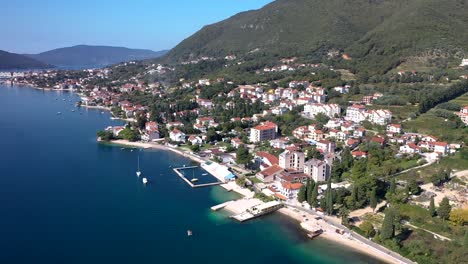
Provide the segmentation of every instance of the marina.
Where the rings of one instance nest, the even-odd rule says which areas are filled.
[[[283,204],[277,201],[271,201],[266,203],[262,203],[258,205],[253,206],[242,212],[238,214],[232,215],[231,218],[232,218],[239,221],[239,222],[243,222],[264,215],[274,212],[279,209],[283,207]]]

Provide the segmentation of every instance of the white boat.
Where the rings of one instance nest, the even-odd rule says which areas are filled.
[[[208,175],[208,173],[203,173],[202,176],[204,176]]]
[[[143,184],[147,184],[148,182],[147,178],[142,178],[142,180]]]
[[[193,232],[192,234],[192,230],[187,230],[187,236],[192,236]]]
[[[139,163],[139,155],[138,157],[138,165],[136,173],[136,174],[138,178],[141,174]]]
[[[194,175],[194,168],[192,171],[192,174],[193,172],[191,182],[197,182],[198,180],[198,178],[195,178]]]
[[[198,180],[198,178],[193,178],[192,177],[191,182],[197,182]]]

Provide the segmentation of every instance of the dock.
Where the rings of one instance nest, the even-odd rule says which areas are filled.
[[[182,170],[189,169],[194,169],[199,167],[197,166],[191,166],[189,167],[184,167],[174,168],[173,171],[183,180],[187,183],[190,187],[195,188],[205,187],[219,185],[225,183],[220,181],[210,183],[196,184],[193,183],[184,176],[180,171]]]
[[[263,203],[249,208],[243,212],[230,216],[230,217],[239,221],[242,222],[261,216],[267,214],[271,213],[283,207],[283,204],[277,201],[270,201],[272,202]]]
[[[233,202],[234,201],[228,201],[221,204],[217,205],[211,207],[211,210],[216,211],[217,211],[224,208],[225,207],[229,204]]]

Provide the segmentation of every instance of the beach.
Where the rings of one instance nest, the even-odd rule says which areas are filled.
[[[377,258],[387,263],[396,263],[394,264],[405,263],[398,260],[382,251],[367,245],[345,234],[338,234],[335,227],[320,219],[315,219],[317,216],[286,206],[286,207],[279,209],[278,212],[299,223],[302,229],[309,231],[319,228],[324,231],[320,236],[321,238],[326,239],[350,248],[354,250]],[[228,202],[223,209],[235,214],[243,213],[248,208],[262,203],[263,202],[253,197],[254,193],[246,188],[242,188],[232,181],[220,186],[227,190],[236,192],[243,196],[243,198],[235,201]],[[185,157],[189,158],[194,161],[201,163],[206,161],[189,153],[179,150],[167,145],[162,145],[157,143],[143,142],[130,142],[126,140],[114,140],[109,143],[126,146],[146,149],[150,148],[171,151]]]

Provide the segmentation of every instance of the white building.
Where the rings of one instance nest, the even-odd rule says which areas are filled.
[[[387,125],[387,129],[386,127],[387,132],[393,133],[397,133],[398,134],[402,132],[402,129],[401,124],[391,124]]]
[[[280,182],[279,182],[278,181],[277,188],[281,195],[285,196],[288,199],[297,199],[297,195],[299,191],[303,184],[301,183]]]
[[[461,67],[468,66],[468,59],[463,59],[460,65]]]
[[[368,111],[368,115],[367,119],[372,123],[380,125],[385,125],[390,122],[392,118],[392,113],[388,110],[381,109],[377,110],[372,110]]]
[[[186,135],[184,133],[177,129],[175,129],[170,132],[170,139],[175,142],[185,142],[186,138]]]
[[[314,117],[319,113],[321,113],[331,118],[335,117],[336,116],[334,115],[339,116],[341,111],[340,106],[336,104],[324,104],[315,103],[311,104],[306,104],[304,107],[304,114],[305,114],[310,117]]]
[[[275,123],[269,122],[265,122],[260,125],[252,128],[251,127],[250,134],[250,141],[254,143],[259,142],[266,140],[270,140],[275,139],[278,131],[278,127]]]
[[[351,121],[357,123],[359,123],[365,120],[366,120],[366,111],[365,106],[359,105],[354,104],[354,105],[348,107],[346,111],[345,121],[346,120]]]
[[[327,180],[330,175],[329,174],[330,170],[326,162],[321,160],[315,159],[311,159],[304,164],[304,173],[312,177],[312,179],[316,182],[322,182]]]
[[[284,169],[292,169],[300,171],[302,171],[304,168],[305,155],[302,152],[292,151],[287,150],[285,151],[279,155],[279,166]]]

